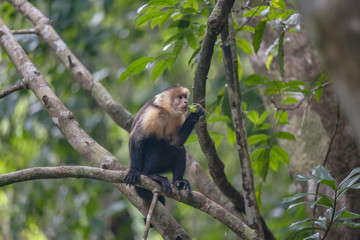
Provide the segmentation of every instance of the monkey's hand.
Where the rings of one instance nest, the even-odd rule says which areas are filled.
[[[205,115],[206,112],[204,108],[199,104],[196,106],[196,110],[195,114],[199,117]]]
[[[175,183],[173,183],[176,187],[187,191],[187,193],[191,193],[191,189],[190,184],[187,180],[183,179],[181,180],[177,180],[173,182]]]
[[[138,171],[130,169],[130,170],[127,174],[125,178],[125,181],[126,185],[130,186],[134,186],[136,182],[139,182],[141,173],[139,172],[141,171]]]
[[[165,191],[165,192],[170,193],[171,191],[171,187],[170,182],[169,182],[167,177],[164,177],[160,175],[156,174],[152,174],[147,176],[151,177],[150,178],[161,184]]]

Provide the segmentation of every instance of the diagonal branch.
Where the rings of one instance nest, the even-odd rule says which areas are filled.
[[[17,91],[25,89],[27,89],[27,87],[24,80],[23,80],[18,83],[0,92],[0,99],[1,99],[14,92]]]
[[[64,65],[70,72],[74,79],[80,83],[83,89],[91,95],[95,100],[109,115],[119,126],[129,131],[133,119],[132,115],[115,101],[105,87],[98,81],[96,81],[92,74],[88,71],[80,61],[69,49],[64,41],[60,37],[51,25],[49,19],[43,15],[43,13],[26,0],[8,0],[9,3],[13,5],[16,9],[31,21],[37,34],[49,45],[56,55]]]
[[[65,138],[79,154],[87,160],[92,166],[101,167],[106,166],[112,169],[125,170],[125,169],[116,158],[93,139],[81,128],[79,123],[75,120],[74,115],[70,112],[47,84],[42,74],[38,71],[14,37],[8,27],[0,20],[0,44],[3,48],[15,66],[18,71],[23,77],[29,89],[33,91],[36,96],[42,104],[50,117],[60,130]],[[155,220],[154,226],[163,237],[167,239],[175,239],[179,237],[182,239],[191,239],[185,231],[167,211],[164,206],[159,206],[153,216]],[[135,193],[133,189],[126,188],[124,184],[114,184],[129,200],[133,205],[137,207],[142,214],[146,215],[148,209],[142,200]]]
[[[116,183],[123,183],[127,172],[123,171],[105,170],[105,169],[83,166],[62,166],[58,167],[36,167],[0,175],[0,187],[14,183],[32,180],[47,179],[74,178],[87,178]],[[241,237],[244,239],[258,239],[256,233],[250,228],[236,217],[230,213],[221,206],[211,200],[206,198],[200,193],[193,191],[191,195],[188,195],[186,191],[180,190],[173,186],[170,194],[163,191],[161,185],[157,183],[150,178],[142,175],[138,185],[154,192],[157,192],[164,196],[169,197],[203,211],[214,217],[227,226]]]

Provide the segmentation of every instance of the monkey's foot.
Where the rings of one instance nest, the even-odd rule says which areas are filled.
[[[187,193],[191,193],[191,188],[190,184],[187,180],[183,179],[181,180],[177,180],[172,183],[176,186],[176,187],[187,191]]]
[[[167,177],[164,177],[157,174],[152,174],[147,176],[151,177],[150,178],[157,182],[161,184],[165,191],[165,192],[170,193],[171,191],[171,187],[170,182],[169,182]]]
[[[130,168],[130,170],[127,174],[125,178],[125,181],[126,185],[130,186],[134,186],[136,182],[137,182],[141,179],[140,178],[141,173],[139,171],[131,170]]]

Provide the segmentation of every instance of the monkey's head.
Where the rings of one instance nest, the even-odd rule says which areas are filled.
[[[169,113],[176,115],[184,114],[187,112],[188,108],[188,101],[190,94],[189,90],[188,89],[181,86],[181,85],[178,84],[171,88],[170,88],[155,96],[154,104],[155,104],[166,109]]]

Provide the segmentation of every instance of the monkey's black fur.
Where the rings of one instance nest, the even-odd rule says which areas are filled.
[[[171,187],[167,178],[158,174],[169,172],[173,172],[173,179],[172,183],[177,187],[191,193],[191,188],[189,182],[183,178],[186,164],[186,151],[183,145],[189,136],[200,116],[204,115],[205,113],[204,109],[200,106],[197,107],[197,111],[189,114],[182,126],[177,130],[176,139],[158,139],[154,136],[145,137],[144,130],[138,123],[139,120],[146,111],[152,111],[152,108],[159,108],[159,106],[155,105],[153,100],[151,100],[139,111],[134,120],[129,142],[130,158],[131,162],[130,166],[130,170],[125,178],[126,184],[131,186],[138,182],[141,174],[148,176],[161,184],[166,192],[171,192]],[[148,190],[139,187],[135,187],[137,194],[146,201],[151,201],[153,194]],[[159,201],[165,205],[165,197],[159,196]]]

